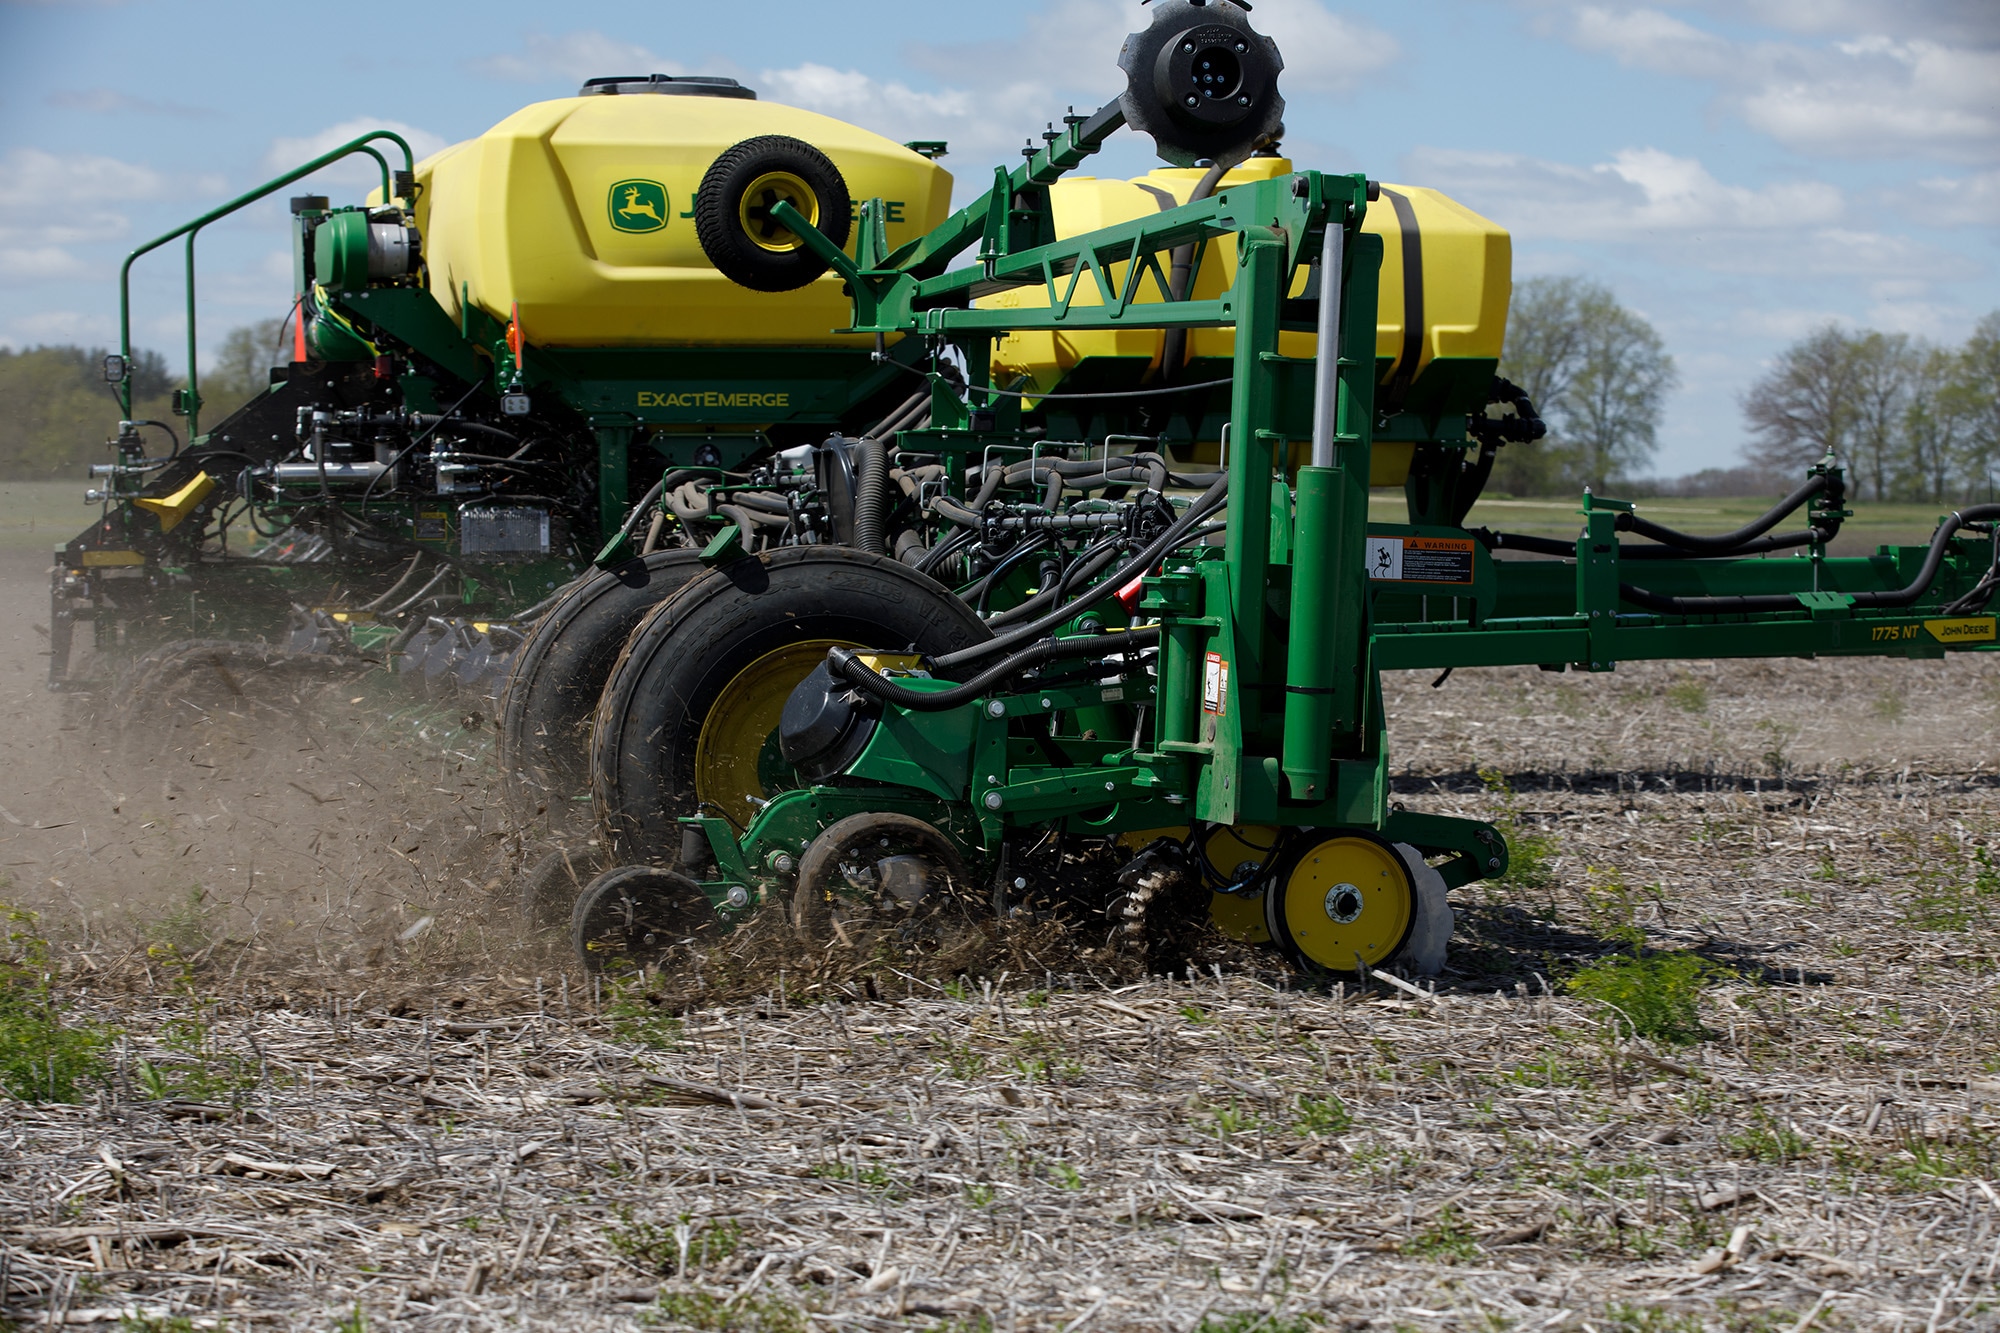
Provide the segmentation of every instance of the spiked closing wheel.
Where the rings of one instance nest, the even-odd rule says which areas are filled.
[[[1338,835],[1301,838],[1287,851],[1265,896],[1265,918],[1272,938],[1296,964],[1311,971],[1338,972],[1376,967],[1395,955],[1408,937],[1416,915],[1415,886],[1404,860],[1389,843],[1366,833],[1346,832]]]

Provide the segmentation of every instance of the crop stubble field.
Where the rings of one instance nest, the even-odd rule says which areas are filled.
[[[603,990],[567,968],[560,944],[511,925],[508,842],[480,758],[491,724],[436,709],[389,718],[370,684],[312,681],[120,738],[40,692],[41,565],[22,560],[6,585],[4,897],[36,910],[68,1021],[104,1031],[103,1072],[72,1104],[0,1103],[0,1303],[17,1324],[116,1322],[147,1328],[739,1328],[1608,1330],[1980,1329],[2000,1325],[2000,1051],[1993,1011],[2000,937],[1993,741],[2000,661],[1688,663],[1585,676],[1506,670],[1388,681],[1399,795],[1410,807],[1505,819],[1527,864],[1514,883],[1463,890],[1450,970],[1417,986],[1304,986],[1267,954],[1214,942],[1193,976],[1148,979],[1085,932],[1022,931],[967,947],[963,974],[809,957],[754,928],[660,994]],[[1638,1037],[1597,997],[1607,995],[1654,1019]],[[1618,958],[1652,958],[1635,1001]]]

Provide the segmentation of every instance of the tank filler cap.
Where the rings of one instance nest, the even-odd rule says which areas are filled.
[[[585,80],[577,96],[628,95],[664,95],[697,96],[756,100],[756,93],[733,78],[701,75],[676,76],[655,73],[647,75],[597,77]]]

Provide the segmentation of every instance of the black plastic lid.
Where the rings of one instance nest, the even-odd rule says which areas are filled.
[[[731,78],[716,76],[677,76],[656,73],[648,75],[598,77],[586,80],[579,92],[578,96],[653,94],[715,97],[756,100],[755,92]]]

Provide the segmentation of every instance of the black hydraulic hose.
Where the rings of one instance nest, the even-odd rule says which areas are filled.
[[[179,436],[169,424],[155,420],[132,418],[130,424],[137,426],[150,426],[155,427],[167,433],[172,444],[172,451],[166,461],[170,462],[179,457],[182,450],[182,444]]]
[[[945,538],[925,551],[913,567],[919,572],[929,574],[944,563],[946,558],[957,553],[978,539],[978,533],[974,530],[961,529]]]
[[[858,660],[857,651],[836,647],[827,653],[834,672],[882,702],[919,712],[946,711],[978,697],[1006,678],[1031,667],[1064,658],[1104,656],[1158,643],[1160,628],[1156,625],[1102,634],[1038,642],[998,662],[965,683],[938,692],[914,691],[893,683]]]
[[[358,609],[363,612],[373,613],[400,593],[415,573],[423,557],[423,552],[419,552],[411,556],[410,561],[403,572],[388,590]]]
[[[1087,580],[1093,577],[1118,556],[1123,536],[1114,536],[1087,549],[1064,570],[1055,582],[1016,606],[990,616],[987,621],[989,628],[1004,628],[1035,615],[1043,608],[1059,600],[1070,583],[1079,578]]]
[[[1825,536],[1819,529],[1808,529],[1794,533],[1763,537],[1725,551],[1705,552],[1686,551],[1666,546],[1619,545],[1620,560],[1651,561],[1743,557],[1809,545]],[[1490,550],[1509,549],[1539,554],[1574,558],[1575,542],[1478,528],[1469,530],[1470,534]]]
[[[1897,608],[1912,605],[1921,597],[1935,579],[1952,536],[1965,524],[1990,522],[2000,518],[2000,504],[1984,504],[1954,512],[1941,523],[1934,534],[1924,562],[1913,582],[1900,589],[1848,593],[1855,608]],[[1620,583],[1621,597],[1650,611],[1673,614],[1692,614],[1792,610],[1800,609],[1796,594],[1685,597],[1664,595],[1633,585]]]
[[[1714,553],[1734,553],[1767,532],[1813,497],[1827,489],[1829,478],[1824,473],[1813,476],[1764,515],[1750,524],[1731,533],[1715,535],[1688,534],[1656,524],[1629,512],[1619,514],[1615,524],[1620,531],[1631,531],[1643,537],[1688,551]],[[1836,533],[1829,531],[1825,535],[1828,540]]]
[[[880,438],[870,436],[858,441],[857,479],[854,512],[855,546],[868,554],[882,554],[884,546],[887,476],[887,449]]]
[[[1160,383],[1170,383],[1178,377],[1187,346],[1188,332],[1186,328],[1172,328],[1163,335],[1161,360],[1157,376]],[[1196,244],[1191,242],[1177,247],[1172,251],[1169,285],[1171,299],[1176,302],[1186,301],[1191,284]],[[1210,167],[1197,183],[1186,202],[1192,204],[1210,197],[1230,166],[1223,162],[1217,162]]]
[[[983,619],[986,615],[989,599],[1000,580],[1023,560],[1044,548],[1049,540],[1046,534],[1036,534],[1023,541],[999,560],[991,570],[980,580],[976,611]]]
[[[1159,560],[1183,541],[1186,533],[1228,499],[1228,482],[1226,476],[1208,489],[1185,510],[1164,533],[1120,567],[1117,572],[1067,604],[1059,604],[1053,611],[994,639],[936,658],[933,665],[945,669],[1002,653],[1037,638],[1110,597],[1132,579],[1143,575]]]

